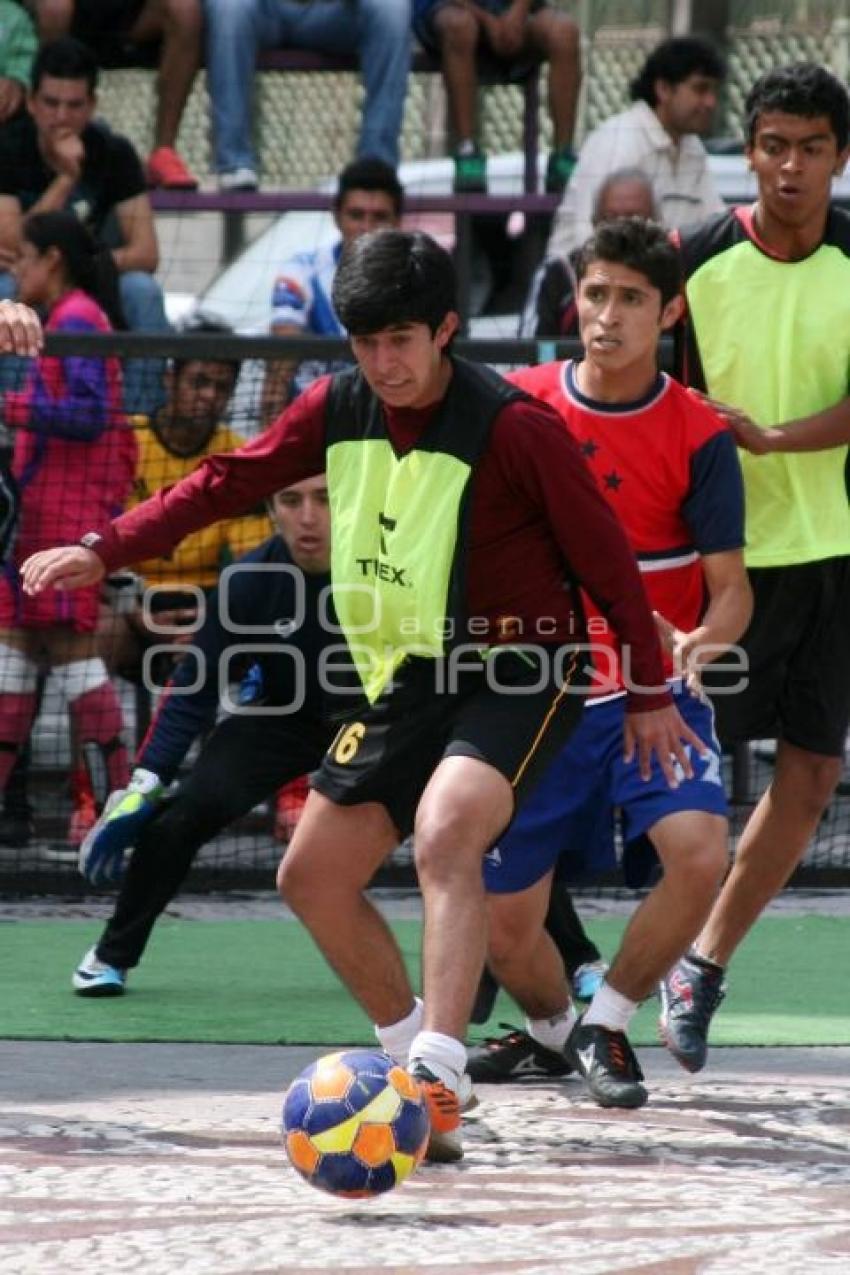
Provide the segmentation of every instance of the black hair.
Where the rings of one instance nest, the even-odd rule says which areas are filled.
[[[341,323],[352,336],[368,335],[389,327],[409,323],[426,323],[433,335],[449,312],[457,310],[457,288],[455,271],[450,255],[425,233],[382,229],[359,237],[345,248],[335,276],[332,293],[333,304]]]
[[[115,326],[115,321],[103,283],[101,266],[102,250],[88,229],[73,212],[61,210],[35,213],[24,221],[22,233],[24,240],[32,244],[41,256],[54,246],[61,252],[67,277],[71,284],[93,296],[107,313]]]
[[[45,76],[69,80],[85,80],[90,94],[95,94],[98,78],[98,66],[95,56],[86,45],[69,35],[44,44],[39,48],[32,65],[30,81],[32,90],[36,91]]]
[[[850,133],[850,98],[844,84],[823,66],[812,62],[799,62],[772,69],[761,76],[752,86],[745,100],[746,135],[749,143],[753,143],[759,117],[764,113],[774,111],[806,118],[824,116],[829,119],[839,152],[846,147]]]
[[[579,251],[575,266],[577,279],[580,283],[592,262],[600,260],[624,265],[644,275],[660,293],[663,306],[681,292],[683,279],[679,253],[671,242],[667,230],[657,223],[637,216],[631,216],[600,223]]]
[[[630,96],[633,101],[642,100],[652,107],[657,105],[655,82],[660,79],[672,86],[679,84],[694,74],[702,74],[718,80],[724,80],[726,72],[725,63],[716,48],[706,39],[695,36],[682,36],[669,39],[661,43],[650,53],[637,77],[630,84]]]
[[[225,337],[234,337],[234,330],[225,320],[199,310],[191,314],[180,323],[178,329],[181,334],[196,335],[219,335]],[[178,354],[170,364],[175,377],[179,377],[185,367],[190,363],[201,361],[220,363],[232,368],[234,387],[241,369],[241,358],[211,353],[205,356],[194,355],[182,357]]]
[[[334,198],[334,209],[339,209],[346,194],[354,190],[386,193],[392,201],[396,217],[401,215],[404,193],[395,170],[391,166],[376,158],[364,157],[353,161],[345,167],[339,175],[337,192]]]

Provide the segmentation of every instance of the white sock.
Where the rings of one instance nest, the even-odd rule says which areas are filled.
[[[374,1026],[375,1034],[384,1051],[403,1067],[407,1067],[411,1045],[421,1029],[423,1013],[423,1001],[415,996],[413,1009],[405,1018],[386,1026]]]
[[[626,1031],[639,1005],[619,993],[604,981],[595,994],[589,1008],[583,1018],[583,1025],[599,1025],[615,1031]]]
[[[448,1086],[453,1092],[457,1092],[460,1079],[466,1069],[467,1053],[463,1042],[438,1032],[428,1031],[420,1031],[410,1047],[410,1063],[422,1062],[434,1076]]]
[[[567,1039],[576,1023],[578,1017],[574,1007],[570,1004],[560,1013],[548,1018],[540,1019],[533,1019],[526,1016],[526,1025],[528,1033],[537,1043],[554,1052],[562,1052]]]

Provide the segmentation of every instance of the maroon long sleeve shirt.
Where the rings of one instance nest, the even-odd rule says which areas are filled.
[[[634,689],[629,693],[628,711],[650,710],[670,703],[656,630],[633,555],[617,518],[603,498],[572,437],[548,405],[524,399],[508,403],[495,418],[488,443],[474,470],[467,575],[467,615],[476,619],[471,633],[483,644],[520,640],[553,644],[583,641],[585,628],[570,581],[580,582],[631,652]],[[325,471],[325,407],[329,378],[322,378],[301,395],[268,430],[238,451],[206,457],[191,475],[119,517],[94,548],[109,570],[144,559],[166,555],[184,536],[214,521],[242,514],[276,491]],[[438,405],[423,409],[384,409],[389,438],[399,453],[412,448]]]

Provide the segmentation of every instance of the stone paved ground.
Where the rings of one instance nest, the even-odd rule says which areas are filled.
[[[850,1271],[850,1049],[715,1050],[708,1071],[689,1078],[660,1049],[642,1051],[653,1098],[643,1112],[604,1112],[586,1100],[579,1082],[481,1088],[481,1105],[467,1126],[467,1157],[461,1166],[424,1167],[399,1191],[372,1202],[339,1202],[309,1189],[288,1167],[278,1144],[279,1099],[287,1083],[316,1051],[238,1046],[58,1044],[0,1041],[0,1272],[5,1275],[266,1275],[293,1272],[496,1275],[600,1275],[623,1271],[651,1275],[804,1275]]]

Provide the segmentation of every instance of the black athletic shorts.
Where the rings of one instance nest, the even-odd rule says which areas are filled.
[[[705,670],[703,682],[714,703],[717,733],[724,743],[763,738],[784,739],[796,747],[827,756],[843,756],[850,717],[850,558],[837,558],[799,565],[749,570],[754,596],[754,616],[740,644],[750,659],[745,689],[728,694],[729,687],[742,675]]]
[[[312,787],[342,806],[375,801],[385,806],[402,836],[410,834],[419,800],[434,770],[445,756],[475,757],[497,768],[513,785],[517,802],[528,793],[566,742],[580,718],[586,686],[582,655],[566,648],[533,646],[497,648],[485,658],[465,652],[462,664],[452,678],[450,661],[410,658],[396,673],[393,685],[374,703],[339,729],[319,769],[311,777]]]

